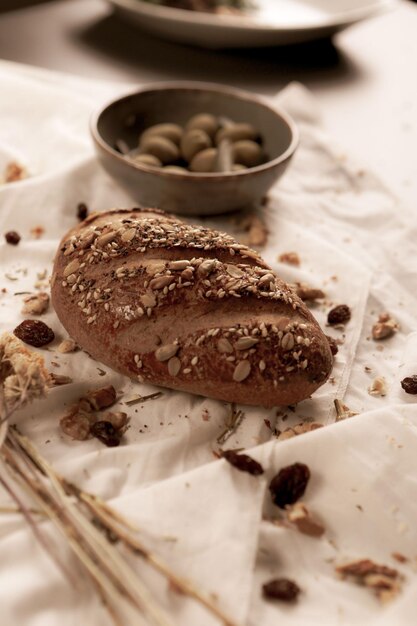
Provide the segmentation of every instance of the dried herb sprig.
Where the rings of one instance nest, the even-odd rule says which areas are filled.
[[[139,530],[122,516],[99,498],[83,491],[76,486],[59,475],[39,453],[28,438],[19,433],[16,429],[11,429],[9,437],[17,443],[21,450],[43,476],[48,478],[62,497],[71,500],[75,497],[77,504],[77,512],[83,504],[84,520],[92,518],[91,526],[97,532],[97,524],[117,538],[135,554],[141,556],[150,565],[159,572],[176,588],[183,594],[193,598],[208,610],[226,626],[237,626],[236,622],[230,619],[213,601],[209,595],[201,590],[193,583],[179,576],[155,554],[148,549],[135,533]],[[117,550],[112,546],[107,546],[107,550]],[[102,536],[101,542],[106,540]]]

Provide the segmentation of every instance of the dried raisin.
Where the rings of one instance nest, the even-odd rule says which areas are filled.
[[[55,335],[52,329],[43,322],[38,320],[25,320],[13,330],[14,335],[27,344],[36,347],[41,347],[50,343],[55,339]]]
[[[305,464],[299,463],[282,468],[274,478],[270,482],[269,488],[273,502],[281,508],[285,508],[286,505],[295,503],[304,493],[310,477],[310,470]]]
[[[223,452],[222,456],[232,465],[236,468],[241,471],[246,472],[252,475],[260,475],[264,473],[264,469],[260,463],[253,459],[248,455],[244,454],[240,454],[232,450],[227,451]]]
[[[4,235],[7,243],[11,245],[18,245],[21,239],[20,235],[15,231],[9,231]]]
[[[338,324],[344,324],[348,322],[351,318],[351,309],[346,305],[342,304],[335,307],[329,311],[327,319],[329,324],[333,325]]]
[[[275,599],[287,602],[294,602],[297,598],[300,592],[300,589],[296,583],[287,579],[282,578],[280,579],[275,579],[263,585],[263,597],[270,599]]]
[[[82,202],[77,205],[77,218],[81,221],[85,220],[88,214],[88,208],[86,204]]]
[[[90,433],[104,444],[109,447],[114,447],[119,446],[120,442],[120,436],[118,432],[111,423],[110,421],[101,420],[94,423],[90,428]]]
[[[417,375],[412,375],[412,376],[404,378],[401,382],[401,386],[406,393],[415,395],[416,393],[417,395]]]

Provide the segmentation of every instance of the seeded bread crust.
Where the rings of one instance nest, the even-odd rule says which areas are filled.
[[[199,226],[189,225],[156,209],[132,209],[93,214],[64,237],[56,255],[52,280],[52,302],[59,318],[71,337],[94,358],[133,379],[231,402],[271,407],[296,403],[308,397],[328,379],[333,360],[329,344],[315,319],[294,291],[274,274],[256,252],[237,242],[229,235]]]

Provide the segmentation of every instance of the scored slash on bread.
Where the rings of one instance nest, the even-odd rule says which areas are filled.
[[[157,209],[116,210],[91,215],[63,238],[56,256],[52,280],[52,302],[59,318],[71,337],[93,357],[133,379],[231,402],[267,406],[297,403],[312,394],[329,376],[333,361],[328,341],[313,316],[293,290],[274,274],[258,254],[229,235],[200,226],[187,224]]]

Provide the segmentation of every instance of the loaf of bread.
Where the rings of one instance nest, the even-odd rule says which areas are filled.
[[[150,383],[231,402],[271,407],[296,403],[310,396],[329,376],[333,360],[328,342],[315,319],[293,290],[275,275],[257,253],[226,234],[203,227],[187,224],[172,216],[153,209],[132,209],[93,214],[63,238],[56,256],[52,281],[52,301],[59,318],[71,337],[94,358],[137,381]]]

